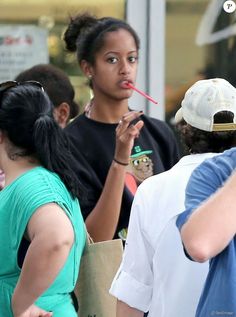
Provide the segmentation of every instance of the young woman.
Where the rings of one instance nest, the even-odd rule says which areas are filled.
[[[1,204],[0,209],[0,238],[2,242],[0,248],[0,306],[1,316],[13,317],[76,317],[77,315],[72,302],[70,293],[73,291],[78,273],[79,264],[86,237],[83,221],[77,199],[79,184],[73,172],[74,162],[68,149],[68,143],[63,131],[53,119],[53,107],[48,97],[38,82],[7,82],[0,84],[0,168],[4,171],[6,184],[4,188],[0,193]]]
[[[84,74],[88,77],[94,96],[89,105],[86,107],[87,111],[73,121],[66,129],[74,145],[74,153],[80,162],[81,151],[89,167],[90,178],[86,179],[81,178],[87,186],[87,194],[81,202],[81,208],[90,235],[97,241],[111,239],[118,236],[125,239],[133,196],[139,184],[149,176],[165,171],[174,165],[179,160],[177,145],[172,133],[164,122],[148,117],[137,111],[130,111],[128,102],[132,92],[127,83],[135,84],[138,63],[139,39],[134,30],[124,21],[108,17],[99,19],[86,14],[71,19],[70,23],[64,35],[67,49],[72,52],[76,52],[79,64]],[[79,169],[85,169],[87,168],[80,165]],[[77,172],[81,176],[80,170]]]

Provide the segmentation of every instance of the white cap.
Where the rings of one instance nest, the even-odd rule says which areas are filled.
[[[188,124],[201,130],[212,132],[213,131],[219,131],[236,130],[236,90],[229,82],[224,79],[220,78],[215,78],[213,79],[199,80],[188,89],[181,104],[181,108],[177,112],[175,116],[175,121],[178,123],[183,118]],[[222,111],[229,111],[234,114],[233,123],[214,123],[214,115]]]

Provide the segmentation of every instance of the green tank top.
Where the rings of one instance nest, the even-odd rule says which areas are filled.
[[[52,285],[45,291],[35,304],[44,309],[49,311],[53,311],[53,317],[76,317],[77,315],[73,306],[70,293],[74,288],[78,274],[81,256],[83,251],[86,239],[86,235],[85,228],[78,201],[77,199],[73,199],[58,175],[47,170],[42,167],[36,167],[26,172],[20,176],[0,192],[0,242],[0,317],[13,317],[11,307],[11,299],[14,289],[19,277],[21,270],[18,264],[18,250],[23,236],[30,218],[39,207],[45,204],[55,202],[65,211],[73,226],[75,235],[75,240],[65,264]]]

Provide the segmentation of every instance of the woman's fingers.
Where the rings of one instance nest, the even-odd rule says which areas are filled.
[[[42,311],[44,312],[40,313],[39,317],[52,317],[53,315],[53,313],[52,312],[48,312]]]
[[[123,134],[130,125],[131,122],[136,119],[140,117],[143,113],[143,112],[132,111],[123,115],[121,120],[120,120],[118,125],[116,129],[117,134],[119,134],[119,135]]]
[[[142,120],[140,120],[134,124],[132,124],[132,120],[139,118],[142,114],[143,113],[133,111],[128,113],[123,116],[121,121],[118,125],[116,129],[116,144],[115,155],[116,159],[121,161],[122,162],[127,162],[129,159],[134,142],[134,139],[139,137],[140,130],[141,130],[144,124]]]
[[[131,121],[133,117],[133,119],[137,118],[143,114],[143,112],[141,111],[130,111],[126,113],[122,116],[122,119],[127,119],[131,118]]]
[[[129,126],[127,130],[127,135],[128,139],[133,138],[137,138],[139,135],[140,131],[143,126],[144,122],[143,124],[143,121],[139,120],[141,121],[139,121],[134,125]]]
[[[144,122],[141,120],[139,120],[135,125],[135,126],[139,131],[140,133],[140,131],[144,125]]]

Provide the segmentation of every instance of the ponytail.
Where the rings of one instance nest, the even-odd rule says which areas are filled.
[[[10,145],[8,149],[8,155],[12,160],[18,157],[31,156],[37,158],[42,166],[51,171],[57,173],[73,197],[80,197],[79,192],[83,187],[77,178],[75,171],[77,164],[70,151],[68,138],[53,117],[53,106],[47,94],[43,91],[41,86],[33,84],[30,82],[17,83],[14,87],[8,89],[2,96],[0,102],[0,130],[6,133],[7,137],[10,141]]]
[[[70,151],[69,146],[69,140],[64,132],[50,115],[43,114],[34,122],[33,135],[36,155],[40,161],[43,166],[47,169],[58,174],[65,185],[74,198],[79,196],[79,188],[81,185],[74,171],[75,165],[76,163]]]

